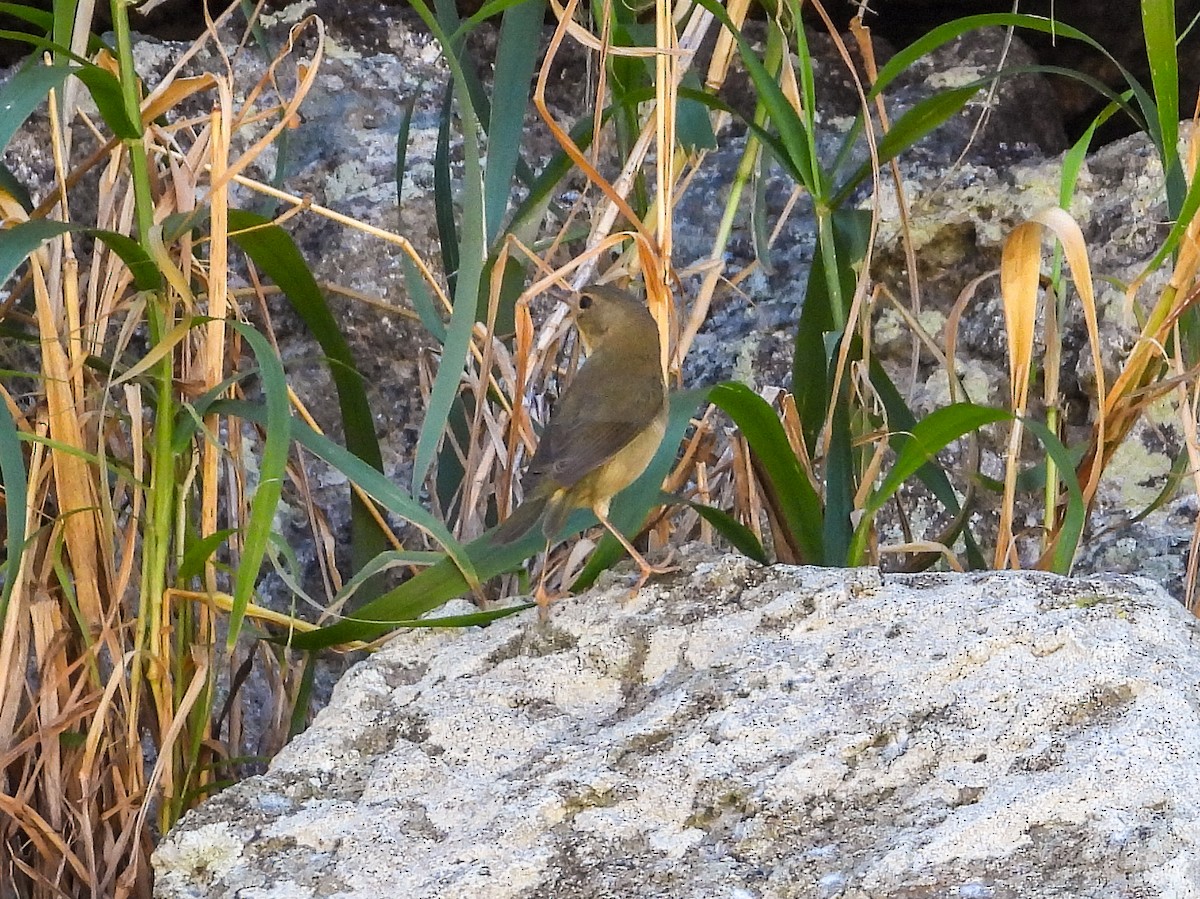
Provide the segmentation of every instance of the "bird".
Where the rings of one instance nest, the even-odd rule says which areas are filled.
[[[494,532],[494,542],[502,545],[514,542],[540,523],[548,547],[560,534],[572,510],[589,508],[600,522],[618,540],[641,569],[635,592],[653,575],[678,570],[649,563],[608,519],[611,500],[645,471],[663,439],[668,417],[668,389],[662,366],[658,327],[645,305],[628,292],[610,285],[592,284],[581,288],[573,304],[574,318],[587,358],[556,404],[524,476],[526,499]],[[545,618],[551,601],[544,590],[544,575],[534,596]]]

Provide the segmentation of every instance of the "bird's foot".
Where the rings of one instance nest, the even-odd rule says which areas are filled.
[[[656,565],[650,563],[638,553],[635,559],[639,567],[639,577],[630,591],[629,597],[634,596],[653,576],[673,573],[681,570],[680,566],[668,564],[674,557],[674,548],[669,549],[666,563]]]
[[[538,607],[538,614],[539,622],[543,623],[549,621],[551,605],[569,596],[569,594],[563,593],[553,593],[545,588],[544,584],[539,584],[533,595],[533,599]]]

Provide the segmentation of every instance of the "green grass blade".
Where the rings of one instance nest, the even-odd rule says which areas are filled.
[[[237,330],[250,347],[258,361],[266,407],[264,426],[265,439],[259,465],[259,482],[254,494],[244,532],[241,557],[235,572],[228,632],[226,644],[228,651],[233,651],[245,612],[256,586],[261,565],[267,549],[274,519],[281,495],[289,448],[290,403],[282,364],[271,345],[263,335],[244,323],[228,320],[227,325]]]
[[[870,211],[846,208],[835,210],[819,238],[820,242],[833,241],[833,253],[828,253],[818,244],[809,274],[805,298],[796,332],[793,360],[793,390],[807,446],[815,452],[819,431],[826,417],[833,380],[829,368],[833,360],[825,337],[837,329],[837,322],[844,319],[845,309],[834,309],[839,298],[853,296],[857,279],[854,267],[865,255],[871,220]],[[838,268],[832,278],[827,271],[829,257]],[[837,296],[832,293],[830,283],[837,284]]]
[[[825,183],[813,173],[818,171],[813,146],[814,135],[806,130],[804,122],[792,107],[775,79],[759,59],[752,45],[736,27],[723,6],[716,0],[696,0],[726,28],[735,39],[743,63],[755,87],[760,102],[766,109],[779,135],[779,139],[792,169],[801,176],[800,181],[818,202],[826,198]]]
[[[466,359],[480,299],[486,244],[484,235],[483,182],[475,115],[466,91],[461,89],[457,94],[462,128],[464,161],[461,241],[459,271],[455,284],[453,306],[444,346],[418,442],[413,474],[413,490],[417,490],[428,476],[447,425]]]
[[[19,265],[45,241],[68,232],[90,235],[102,241],[125,262],[134,278],[136,289],[152,291],[161,287],[161,276],[155,263],[137,242],[123,235],[111,231],[43,219],[34,219],[0,231],[0,285],[9,279]]]
[[[884,406],[889,426],[893,435],[889,441],[894,451],[900,453],[907,435],[916,427],[917,420],[877,358],[873,357],[870,363],[869,375],[872,385]],[[916,473],[918,478],[951,513],[957,515],[962,511],[956,494],[944,470],[931,461],[919,468]],[[963,531],[968,563],[973,569],[981,570],[989,567],[978,544],[969,530]]]
[[[1012,418],[1008,412],[965,402],[953,404],[937,410],[913,425],[909,434],[903,435],[896,461],[882,483],[872,491],[864,506],[862,518],[855,532],[849,557],[851,565],[862,564],[865,554],[866,542],[875,516],[882,508],[917,471],[934,460],[937,453],[956,440],[988,424]]]
[[[1169,208],[1177,210],[1182,203],[1187,188],[1178,154],[1179,88],[1178,59],[1176,49],[1175,0],[1141,0],[1141,13],[1144,39],[1148,59],[1160,140],[1159,148],[1166,177]]]
[[[1067,490],[1068,498],[1067,507],[1051,552],[1049,561],[1051,570],[1064,575],[1069,574],[1087,518],[1087,509],[1075,471],[1075,462],[1071,453],[1044,423],[1024,418],[1024,426],[1039,439],[1047,453],[1054,461],[1058,469],[1058,477]]]
[[[1081,136],[1064,155],[1060,185],[1059,204],[1063,209],[1070,210],[1076,184],[1085,163],[1097,130],[1119,109],[1119,104],[1114,101],[1109,103],[1093,120]]]
[[[882,167],[918,142],[961,110],[988,80],[984,80],[969,86],[940,92],[916,104],[904,113],[889,129],[877,145],[878,166]],[[867,160],[844,183],[831,201],[831,205],[836,208],[842,204],[856,188],[876,170],[876,160]]]
[[[854,511],[854,497],[856,492],[854,451],[850,423],[850,401],[847,378],[843,378],[841,390],[837,398],[831,425],[829,452],[825,462],[825,499],[823,541],[826,564],[842,566],[849,564],[849,550],[853,533],[852,515]],[[862,356],[859,352],[854,354],[856,358]]]
[[[45,101],[50,90],[59,88],[73,68],[65,64],[49,65],[29,65],[16,72],[0,88],[0,150],[6,148],[16,132],[40,104]]]
[[[402,254],[401,259],[408,297],[424,327],[439,344],[444,344],[446,337],[445,324],[440,315],[428,285],[408,254]],[[407,169],[407,153],[412,117],[415,106],[415,97],[403,107],[397,135],[396,148],[395,178],[399,224],[403,226],[402,218],[404,177]]]
[[[483,176],[478,138],[479,123],[471,85],[478,80],[462,64],[443,24],[431,11],[425,0],[412,0],[412,6],[442,47],[453,77],[463,140],[462,214],[460,231],[458,276],[453,291],[453,308],[442,354],[418,440],[413,471],[414,491],[426,481],[444,433],[466,360],[481,295],[482,277],[486,255],[484,215]],[[457,27],[457,16],[450,2],[438,0],[439,13],[447,24]]]
[[[3,565],[3,586],[0,592],[0,633],[2,633],[8,603],[17,581],[26,541],[25,525],[28,486],[23,454],[15,424],[6,405],[0,403],[0,478],[3,482],[6,520],[5,559]]]
[[[229,210],[230,237],[280,288],[293,308],[310,330],[325,354],[338,397],[347,447],[354,454],[379,471],[383,470],[382,456],[376,436],[373,418],[362,377],[358,372],[350,349],[323,294],[295,243],[286,231],[263,216],[242,210]],[[389,546],[366,505],[352,493],[351,501],[353,565],[356,569]]]
[[[314,650],[355,640],[370,641],[400,627],[409,626],[422,615],[467,592],[470,588],[459,566],[448,556],[389,592],[370,602],[336,623],[308,633],[290,635],[288,642],[296,649]],[[464,558],[481,579],[485,580],[514,569],[530,557],[544,548],[544,539],[539,529],[511,544],[499,546],[491,544],[491,531],[462,548]]]
[[[293,417],[290,421],[290,438],[295,441],[342,473],[390,512],[422,529],[446,549],[452,565],[456,563],[469,573],[476,584],[469,559],[462,547],[443,524],[383,474],[346,449],[314,431],[305,423]],[[267,421],[265,411],[261,406],[241,401],[221,400],[211,404],[210,411],[233,416],[265,426]]]
[[[884,91],[915,62],[933,51],[972,30],[989,27],[1010,28],[1022,28],[1084,42],[1115,63],[1112,56],[1097,42],[1085,33],[1060,21],[1033,15],[1014,13],[985,13],[956,19],[931,30],[915,41],[899,51],[880,68],[877,78],[868,95],[868,100],[872,100]]]
[[[177,581],[181,583],[185,583],[202,575],[207,562],[217,550],[232,534],[236,533],[235,529],[222,529],[202,537],[194,537],[188,541],[183,557],[176,575]]]
[[[694,501],[687,501],[687,505],[694,510],[705,520],[739,552],[757,562],[764,565],[769,564],[769,558],[761,543],[752,531],[723,510]],[[664,493],[663,500],[664,504],[679,500]]]
[[[679,144],[686,152],[693,153],[703,150],[715,150],[718,146],[711,119],[704,105],[680,94],[678,99],[676,113],[676,133]],[[701,80],[694,70],[689,69],[683,76],[681,87],[696,92],[703,92]]]
[[[488,150],[484,192],[484,206],[486,213],[485,237],[487,245],[492,246],[498,237],[507,208],[518,160],[534,70],[539,55],[530,50],[538,45],[545,13],[545,0],[525,0],[504,12],[496,54],[488,134]]]
[[[735,382],[726,382],[711,389],[709,399],[730,417],[739,428],[769,482],[764,487],[771,490],[778,500],[781,522],[796,545],[807,564],[825,564],[823,511],[820,499],[801,467],[774,409],[764,400],[746,386]]]
[[[455,288],[459,264],[459,242],[455,214],[450,154],[451,148],[451,127],[453,120],[453,85],[447,85],[442,105],[433,164],[433,173],[435,216],[442,266],[452,293]]]
[[[20,182],[8,167],[0,163],[0,190],[4,191],[17,200],[26,213],[31,213],[35,207],[32,198],[24,184]]]

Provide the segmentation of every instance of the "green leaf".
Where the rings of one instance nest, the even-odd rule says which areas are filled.
[[[2,634],[9,600],[17,582],[26,541],[25,522],[28,486],[23,454],[16,426],[6,404],[0,404],[0,477],[4,486],[6,530],[3,586],[0,590],[0,632]]]
[[[289,450],[288,432],[290,417],[290,404],[286,380],[281,362],[267,339],[255,329],[241,322],[227,320],[226,325],[237,330],[250,347],[259,363],[266,408],[264,427],[265,436],[259,466],[259,482],[250,505],[250,512],[244,528],[241,558],[235,572],[228,632],[226,644],[228,651],[233,651],[245,612],[253,593],[268,544],[275,514],[280,500]]]
[[[716,150],[718,145],[711,121],[705,105],[681,94],[678,99],[676,113],[676,133],[680,146],[688,152],[693,153],[703,150]],[[684,74],[681,85],[696,92],[703,92],[703,87],[695,70],[689,69]]]
[[[896,460],[884,481],[870,494],[864,506],[861,520],[855,532],[849,555],[849,565],[862,564],[865,555],[866,543],[876,514],[920,468],[935,458],[937,453],[956,440],[988,424],[1012,418],[1006,411],[964,402],[954,404],[937,410],[915,424],[901,446]]]
[[[458,565],[447,556],[389,592],[370,602],[336,623],[311,632],[288,635],[287,642],[293,647],[304,650],[315,650],[356,640],[370,641],[400,627],[411,626],[422,615],[467,592],[470,588]],[[544,547],[544,540],[539,529],[535,529],[517,542],[501,546],[492,545],[490,531],[461,549],[464,560],[481,579],[488,579],[511,570]]]
[[[807,447],[815,453],[819,433],[827,414],[834,377],[833,366],[825,336],[834,332],[839,320],[844,320],[845,310],[834,308],[841,298],[853,296],[857,278],[856,265],[865,255],[871,220],[870,210],[836,209],[829,218],[829,227],[819,237],[808,279],[808,285],[796,333],[793,360],[793,390]],[[838,268],[832,279],[826,270],[830,258]],[[824,252],[824,242],[832,242],[832,253]],[[837,283],[838,296],[831,292],[830,283]]]
[[[789,169],[818,201],[826,199],[826,186],[816,174],[819,170],[815,163],[815,155],[813,150],[814,136],[811,125],[800,118],[790,104],[774,77],[761,62],[751,44],[736,27],[723,6],[716,0],[696,0],[727,29],[737,42],[739,53],[755,87],[760,102],[766,109],[779,134],[779,140]],[[814,114],[810,107],[808,115]]]
[[[453,308],[442,354],[418,440],[413,473],[413,489],[417,491],[427,478],[446,428],[453,402],[457,394],[477,314],[486,249],[484,230],[483,181],[475,113],[459,67],[451,65],[459,88],[457,95],[463,138],[462,218],[458,276],[455,282]]]
[[[454,292],[459,265],[459,240],[456,226],[450,157],[453,102],[454,91],[451,83],[446,89],[442,105],[439,128],[433,164],[435,217],[443,270],[446,274],[450,289]]]
[[[918,142],[961,110],[990,79],[985,79],[964,87],[939,92],[917,103],[896,120],[877,145],[878,166],[882,167]],[[871,176],[876,169],[876,161],[868,159],[840,188],[831,203],[834,208],[839,207],[862,182]]]
[[[70,65],[60,64],[51,66],[29,65],[19,70],[0,87],[0,150],[5,149],[16,132],[38,106],[46,100],[50,90],[59,88],[73,69]]]
[[[916,427],[917,420],[877,358],[873,357],[870,363],[869,375],[872,385],[884,406],[892,433],[890,443],[895,453],[901,451],[909,433]],[[988,567],[981,550],[969,529],[966,529],[966,519],[955,492],[944,470],[932,461],[917,469],[917,477],[943,505],[948,510],[959,518],[965,544],[968,563],[972,569],[982,570]]]
[[[783,536],[793,543],[806,564],[825,564],[824,527],[821,501],[800,465],[774,409],[764,400],[746,386],[735,382],[726,382],[711,389],[709,399],[732,419],[745,438],[766,482],[763,487],[771,492],[781,524],[786,532]]]
[[[222,529],[197,539],[193,538],[188,544],[177,573],[177,580],[181,583],[186,583],[193,578],[201,576],[207,561],[232,534],[236,533],[236,529]]]
[[[308,327],[324,352],[338,396],[347,449],[379,471],[383,470],[382,456],[374,428],[374,422],[362,377],[358,372],[352,353],[321,290],[290,235],[268,218],[242,210],[229,210],[230,238],[278,285],[293,308]],[[356,570],[388,546],[386,538],[368,508],[356,495],[351,494],[353,564]]]
[[[1178,209],[1182,202],[1187,188],[1178,156],[1179,80],[1176,40],[1175,0],[1141,0],[1141,18],[1154,98],[1154,110],[1157,114],[1158,147],[1167,179],[1167,187],[1170,209]],[[1152,110],[1143,109],[1148,115]]]
[[[849,388],[849,378],[842,377],[838,395],[834,399],[834,413],[832,417],[829,449],[824,468],[825,496],[823,543],[826,564],[849,565],[849,551],[853,533],[852,515],[855,511],[854,500],[856,489],[854,450],[850,422],[851,399]],[[838,341],[831,355],[830,373],[832,377],[836,362]],[[851,351],[851,359],[861,359],[861,349]]]
[[[131,119],[125,108],[121,84],[117,78],[105,70],[93,65],[89,64],[73,72],[86,86],[102,117],[116,137],[127,140],[135,140],[142,136],[142,122]]]
[[[472,579],[472,585],[479,583],[472,570],[470,560],[462,546],[442,523],[384,475],[354,454],[313,430],[305,423],[296,418],[290,418],[290,438],[295,441],[342,473],[387,510],[422,529],[447,550],[451,565],[461,566]],[[219,400],[209,407],[210,411],[237,417],[266,426],[266,413],[260,406],[242,401]]]
[[[0,231],[0,284],[6,282],[20,264],[45,241],[69,232],[90,235],[102,241],[126,263],[134,279],[135,287],[140,290],[155,291],[161,286],[161,277],[157,267],[151,258],[136,241],[111,231],[43,219],[34,219]]]
[[[446,328],[428,286],[413,260],[406,254],[402,254],[401,259],[408,296],[422,324],[433,338],[441,345],[446,340]],[[397,196],[398,216],[403,206],[403,189],[411,121],[416,102],[414,97],[403,108],[397,135],[395,178]]]
[[[490,0],[480,7],[477,12],[461,23],[449,38],[450,42],[456,46],[472,31],[480,24],[490,18],[513,7],[529,2],[529,0]]]
[[[1069,574],[1087,518],[1087,509],[1075,471],[1075,465],[1072,454],[1061,442],[1055,434],[1042,423],[1031,419],[1024,419],[1024,426],[1038,438],[1057,466],[1059,476],[1067,490],[1068,501],[1066,510],[1050,555],[1051,570],[1064,575]]]
[[[496,52],[488,136],[488,149],[484,193],[484,206],[486,213],[485,240],[490,247],[495,244],[508,205],[514,175],[520,155],[521,140],[525,132],[525,112],[528,105],[533,73],[539,55],[530,50],[538,45],[545,13],[545,0],[525,0],[505,11]]]
[[[898,52],[881,67],[867,98],[871,101],[885,91],[895,79],[905,72],[911,65],[940,47],[973,30],[990,27],[1009,28],[1024,28],[1053,35],[1057,38],[1065,38],[1082,41],[1115,62],[1103,47],[1085,33],[1060,21],[1026,14],[1006,13],[987,13],[958,18],[925,33],[920,38]]]
[[[34,204],[26,186],[18,180],[8,167],[0,163],[0,190],[4,191],[17,200],[26,213],[32,213],[34,209]]]
[[[747,527],[722,510],[694,501],[687,501],[687,505],[693,509],[704,519],[738,551],[749,558],[763,565],[769,564],[769,558],[755,534]],[[668,493],[663,498],[664,504],[672,499]]]

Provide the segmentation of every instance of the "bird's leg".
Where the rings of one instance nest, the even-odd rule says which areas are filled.
[[[537,586],[533,594],[533,598],[538,607],[538,613],[539,621],[544,622],[548,621],[550,606],[558,597],[552,596],[545,586],[548,571],[549,561],[550,540],[547,540],[544,552],[544,559]]]
[[[611,522],[608,518],[606,509],[594,508],[593,512],[604,527],[618,540],[638,566],[640,570],[640,577],[630,593],[635,593],[654,575],[671,573],[680,570],[678,566],[662,565],[657,566],[649,563],[631,543]]]

